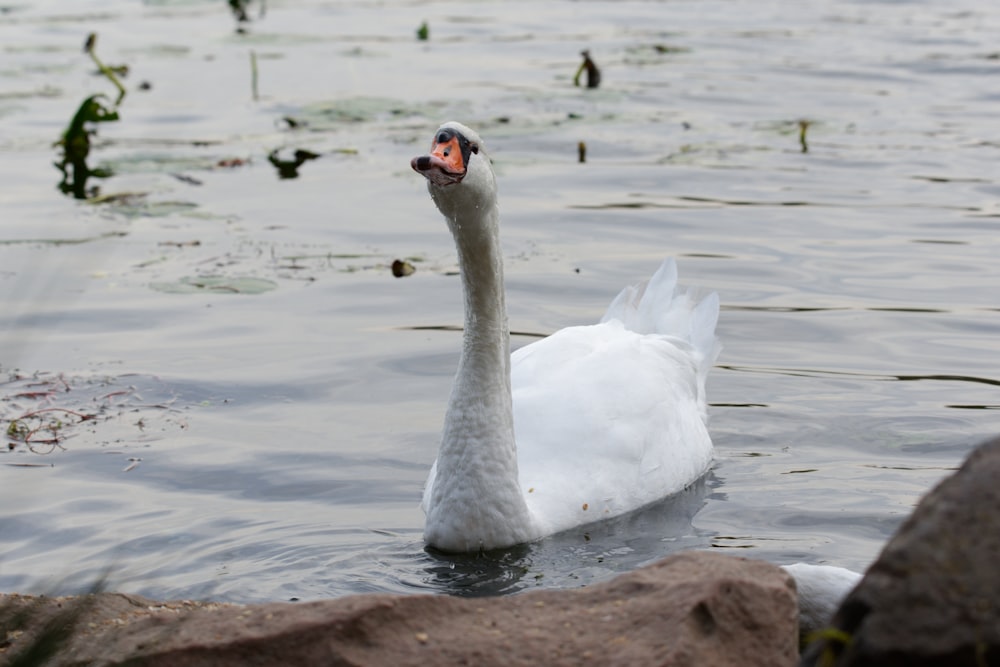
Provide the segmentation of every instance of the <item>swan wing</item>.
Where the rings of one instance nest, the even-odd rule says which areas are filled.
[[[703,475],[712,461],[712,446],[704,420],[705,408],[699,398],[697,366],[686,342],[660,335],[639,335],[616,322],[567,329],[518,351],[513,357],[512,388],[520,486],[534,516],[545,519],[551,532],[625,513],[682,490]]]
[[[554,531],[628,512],[684,489],[707,471],[712,461],[712,445],[706,426],[705,377],[720,348],[714,333],[719,301],[714,294],[701,299],[676,287],[676,267],[668,260],[647,284],[626,288],[613,303],[604,319],[598,325],[567,328],[512,354],[512,395],[521,489],[534,515],[547,522],[547,530]]]

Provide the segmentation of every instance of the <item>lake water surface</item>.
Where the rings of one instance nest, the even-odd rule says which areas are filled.
[[[978,2],[719,1],[621,2],[283,2],[253,3],[242,35],[225,3],[193,0],[128,2],[28,0],[0,7],[0,426],[13,428],[0,459],[0,591],[79,591],[104,575],[110,588],[158,597],[252,601],[317,598],[371,591],[483,594],[584,585],[686,549],[711,549],[778,562],[808,561],[863,569],[927,490],[1000,426],[1000,5]],[[515,347],[567,325],[594,322],[621,287],[649,276],[665,256],[677,257],[683,282],[720,293],[722,353],[708,384],[716,466],[688,492],[635,514],[489,557],[453,557],[424,551],[419,497],[435,450],[460,342],[461,298],[451,237],[408,160],[426,149],[437,124],[451,118],[481,130],[497,166],[503,217],[510,317]],[[119,121],[96,124],[88,164],[115,174],[86,182],[99,196],[84,201],[60,192],[57,142],[83,98],[116,92],[81,48],[92,31],[102,62],[129,65]],[[580,51],[588,48],[604,72],[600,89],[573,87]],[[268,154],[288,159],[296,149],[313,152],[294,178],[281,179]],[[388,269],[394,259],[409,259],[417,272],[399,280]]]

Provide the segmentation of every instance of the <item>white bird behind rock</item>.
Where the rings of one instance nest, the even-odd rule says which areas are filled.
[[[798,593],[800,634],[806,636],[827,626],[843,600],[862,578],[862,574],[841,567],[800,563],[781,566],[795,579]]]

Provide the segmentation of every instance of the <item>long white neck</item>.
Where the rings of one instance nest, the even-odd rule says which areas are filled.
[[[503,282],[503,262],[498,230],[499,214],[496,204],[479,209],[467,206],[449,206],[439,201],[456,241],[465,301],[464,333],[461,359],[449,402],[425,531],[426,540],[440,548],[466,551],[524,542],[538,537],[519,485],[511,396],[509,337]]]

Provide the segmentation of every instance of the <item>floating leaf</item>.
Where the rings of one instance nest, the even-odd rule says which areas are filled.
[[[127,236],[127,232],[121,232],[115,231],[89,237],[71,238],[55,238],[47,239],[41,238],[19,239],[0,239],[0,245],[10,245],[21,244],[34,245],[34,244],[59,246],[64,245],[74,245],[104,240],[110,238],[115,238]]]
[[[277,283],[265,279],[253,277],[237,277],[215,276],[204,276],[186,277],[174,282],[155,282],[150,284],[151,288],[157,291],[173,294],[211,293],[232,294],[260,294],[277,288]]]
[[[652,47],[654,51],[660,54],[682,53],[686,53],[690,52],[690,49],[686,47],[681,47],[659,44],[657,44]]]
[[[154,217],[165,217],[176,214],[190,214],[197,209],[198,205],[192,202],[180,201],[159,201],[153,202],[147,201],[146,193],[115,193],[91,198],[89,202],[95,204],[102,204],[114,208],[115,212],[127,218]]]
[[[388,118],[394,119],[417,116],[437,117],[441,113],[439,104],[428,103],[421,107],[397,99],[369,96],[361,96],[307,104],[295,112],[293,116],[297,123],[308,126],[312,131],[320,131],[328,129],[342,129],[344,124],[366,122]]]

